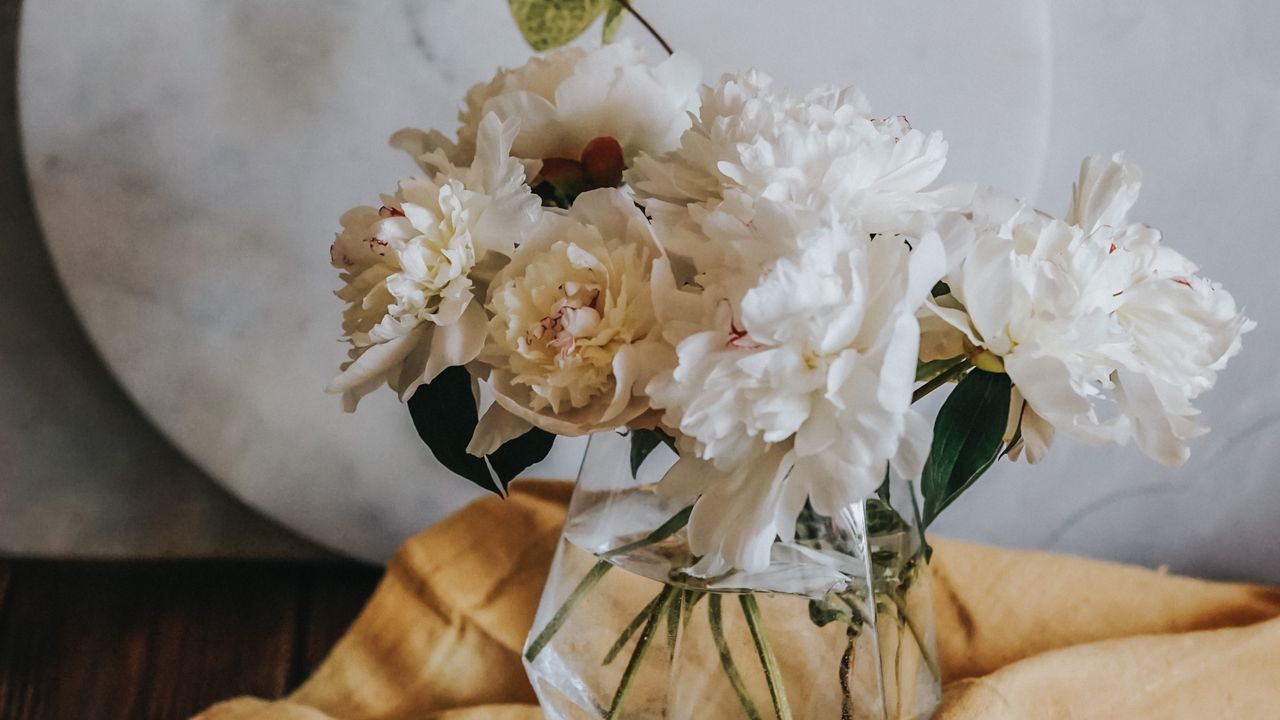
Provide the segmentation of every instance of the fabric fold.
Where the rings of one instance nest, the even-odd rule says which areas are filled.
[[[1007,720],[1031,718],[1274,718],[1280,715],[1280,589],[1196,580],[1128,566],[1038,552],[1012,551],[941,539],[935,541],[933,593],[941,664],[947,685],[938,720]],[[196,716],[196,720],[530,720],[543,717],[519,658],[559,537],[571,488],[568,484],[530,481],[514,484],[509,499],[484,498],[410,540],[395,556],[371,600],[314,675],[290,697],[276,702],[243,698],[221,703]]]

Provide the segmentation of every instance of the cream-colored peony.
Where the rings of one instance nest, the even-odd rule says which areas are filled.
[[[346,285],[336,294],[349,304],[343,316],[343,331],[351,346],[350,357],[327,391],[342,394],[345,409],[354,410],[360,398],[385,383],[405,399],[447,367],[469,363],[479,352],[485,338],[485,315],[475,293],[483,292],[485,280],[533,230],[542,215],[539,199],[526,186],[523,165],[508,154],[517,127],[489,114],[480,124],[474,161],[470,167],[456,167],[441,154],[426,155],[427,177],[402,180],[395,195],[384,196],[382,208],[356,207],[341,216],[342,229],[331,249],[331,260]]]
[[[1015,383],[1015,402],[1025,399],[1025,406],[1012,408],[1011,419],[1022,418],[1022,434],[1029,459],[1037,462],[1047,451],[1055,429],[1086,441],[1120,443],[1134,439],[1146,454],[1166,464],[1182,463],[1188,457],[1187,440],[1204,432],[1191,401],[1214,384],[1217,374],[1240,349],[1240,337],[1254,325],[1240,313],[1230,293],[1198,275],[1196,265],[1161,243],[1158,230],[1126,221],[1142,181],[1138,169],[1117,156],[1110,160],[1093,156],[1085,160],[1066,221],[1055,220],[1007,198],[992,197],[974,212],[980,229],[971,251],[947,280],[951,291],[930,309],[954,329],[950,333],[935,324],[924,343],[937,357],[969,350],[993,355]]]
[[[700,71],[695,61],[680,52],[656,64],[647,63],[644,54],[628,39],[596,48],[566,47],[535,57],[522,67],[500,71],[491,81],[473,86],[460,113],[456,144],[437,132],[426,133],[408,128],[396,134],[392,143],[416,156],[435,148],[443,148],[456,163],[468,164],[474,153],[480,120],[492,112],[504,120],[518,120],[521,126],[510,151],[518,158],[535,161],[553,158],[577,160],[590,141],[601,136],[612,137],[620,144],[627,162],[640,152],[657,153],[674,147],[689,122],[688,113],[696,104]]]
[[[643,388],[654,373],[670,365],[671,350],[660,338],[648,285],[652,266],[659,253],[646,218],[623,192],[605,188],[581,194],[568,213],[544,224],[493,280],[488,293],[489,339],[480,358],[478,375],[487,376],[497,401],[481,420],[468,451],[483,455],[533,426],[561,435],[575,436],[627,426],[649,409]]]

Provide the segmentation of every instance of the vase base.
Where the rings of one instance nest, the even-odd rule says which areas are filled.
[[[838,617],[823,615],[825,604],[802,595],[771,592],[709,591],[660,582],[632,572],[562,539],[526,653],[526,666],[548,719],[601,720],[608,718],[661,718],[668,720],[719,718],[788,718],[906,720],[931,717],[941,697],[932,650],[931,627],[913,627],[904,620],[928,605],[927,573],[921,573],[905,596],[896,600],[879,597]]]

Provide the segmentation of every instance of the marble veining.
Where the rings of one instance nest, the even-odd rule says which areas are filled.
[[[387,394],[370,397],[353,416],[320,391],[343,355],[326,248],[341,210],[374,197],[413,168],[384,144],[386,135],[404,125],[447,127],[466,86],[527,55],[500,1],[141,0],[126,4],[46,0],[26,7],[21,70],[22,117],[30,175],[51,250],[71,299],[103,356],[133,398],[176,445],[245,501],[331,548],[380,561],[406,536],[477,495],[475,490],[443,472],[417,440],[402,408]],[[1217,433],[1195,444],[1192,464],[1175,472],[1152,466],[1134,450],[1093,449],[1062,442],[1041,469],[1001,468],[953,508],[940,524],[949,533],[1010,544],[1064,549],[1208,574],[1280,578],[1280,527],[1265,509],[1279,507],[1273,410],[1280,388],[1270,375],[1280,340],[1262,305],[1278,252],[1268,230],[1268,196],[1280,158],[1275,49],[1249,28],[1278,26],[1275,8],[1260,1],[1211,8],[1189,1],[1152,6],[1101,2],[883,3],[812,2],[777,10],[737,3],[648,1],[646,12],[675,45],[701,55],[708,80],[729,69],[758,65],[791,85],[857,82],[880,111],[909,113],[916,127],[944,129],[952,143],[950,178],[980,177],[1037,197],[1050,210],[1064,207],[1080,155],[1123,148],[1147,170],[1149,183],[1138,211],[1236,292],[1262,324],[1205,409]],[[580,447],[569,443],[539,473],[571,476]]]

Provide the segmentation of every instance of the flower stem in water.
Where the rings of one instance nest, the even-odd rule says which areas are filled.
[[[712,593],[709,600],[709,623],[712,635],[718,651],[723,669],[729,681],[738,697],[749,720],[763,720],[754,704],[733,660],[730,648],[724,634],[722,614],[722,596],[716,593]]]
[[[669,655],[670,659],[674,660],[681,623],[682,608],[686,592],[682,588],[674,591],[673,595],[667,609],[666,617],[667,623],[667,635]]]
[[[603,577],[613,565],[606,560],[599,560],[577,585],[563,604],[526,650],[525,656],[528,661],[532,662],[551,640],[570,615],[575,607]]]
[[[793,720],[776,657],[766,637],[758,604],[754,595],[747,593],[739,596],[746,620],[762,664],[768,689],[778,720]]]
[[[903,622],[907,627],[914,639],[927,666],[934,678],[941,679],[941,674],[937,659],[933,655],[924,641],[923,636],[912,617],[908,611],[905,596],[900,600],[895,600],[900,606],[900,611]]]
[[[607,558],[620,556],[635,550],[659,543],[677,533],[687,525],[694,506],[690,505],[669,519],[656,529],[641,539],[607,551],[600,555]]]
[[[619,717],[627,695],[637,672],[657,631],[658,622],[666,612],[673,596],[678,590],[671,586],[666,586],[658,598],[657,605],[650,614],[620,680],[608,713],[605,720],[615,720]]]
[[[662,594],[659,594],[644,607],[631,621],[625,628],[606,655],[602,663],[604,665],[609,665],[627,644],[635,633],[648,619],[657,606]]]
[[[530,645],[525,654],[526,659],[531,663],[553,638],[576,606],[613,565],[606,558],[615,557],[663,541],[678,532],[688,523],[692,510],[691,505],[678,513],[652,532],[639,540],[600,554],[601,558],[583,578],[548,623]]]

